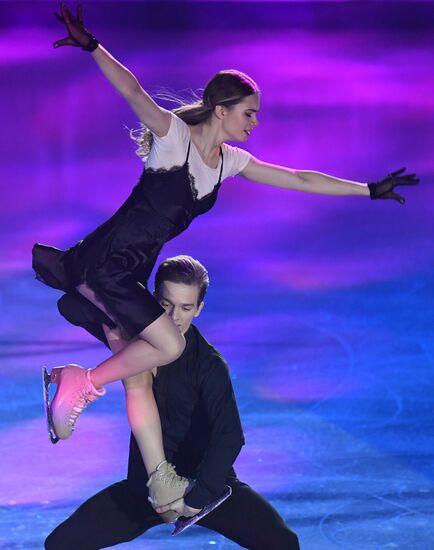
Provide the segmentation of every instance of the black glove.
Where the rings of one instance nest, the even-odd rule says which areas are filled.
[[[419,181],[415,174],[403,174],[406,168],[402,168],[390,174],[383,179],[376,182],[368,183],[368,187],[370,192],[370,199],[392,199],[396,200],[401,204],[405,204],[405,199],[394,191],[394,187],[401,185],[416,185]]]
[[[87,51],[91,52],[95,50],[99,43],[93,35],[84,28],[82,9],[81,5],[77,6],[75,19],[65,4],[61,3],[60,6],[61,15],[55,13],[56,18],[66,26],[68,33],[67,37],[53,43],[54,48],[67,45],[79,47]]]

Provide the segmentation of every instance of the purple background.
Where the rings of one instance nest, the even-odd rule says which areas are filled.
[[[407,205],[367,199],[305,195],[254,184],[237,178],[224,182],[217,206],[163,250],[163,256],[188,252],[208,266],[212,282],[206,309],[197,324],[229,361],[248,442],[237,463],[238,474],[271,500],[308,549],[430,548],[433,534],[429,519],[433,506],[432,430],[433,214],[433,47],[434,5],[428,2],[85,2],[85,25],[134,73],[148,91],[200,89],[219,68],[237,68],[251,75],[262,89],[260,124],[244,147],[260,159],[300,169],[313,169],[366,183],[404,165],[419,174],[421,186],[404,192]],[[58,6],[53,2],[0,2],[1,123],[1,298],[2,408],[0,440],[2,457],[0,548],[40,548],[45,535],[91,493],[124,476],[128,437],[121,386],[117,385],[81,419],[73,439],[53,448],[45,440],[39,385],[39,366],[76,362],[90,367],[105,357],[105,350],[59,318],[55,306],[56,293],[34,281],[30,266],[30,250],[35,240],[67,248],[108,216],[128,194],[143,169],[125,128],[137,125],[135,116],[104,79],[87,53],[69,47],[54,51],[50,44],[65,34],[52,14]],[[164,526],[148,535],[150,548],[201,548],[213,543],[228,549],[235,545],[199,528],[169,543]],[[144,539],[130,544],[131,549],[143,547]]]

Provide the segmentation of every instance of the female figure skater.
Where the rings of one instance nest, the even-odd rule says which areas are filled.
[[[215,202],[222,179],[239,173],[251,181],[312,193],[336,195],[359,195],[367,197],[405,201],[393,189],[398,185],[415,185],[418,181],[414,175],[405,175],[402,168],[376,183],[366,184],[340,179],[316,172],[294,170],[261,162],[243,150],[227,145],[226,141],[246,141],[257,124],[260,96],[258,87],[250,77],[236,70],[221,71],[207,83],[202,100],[170,112],[158,106],[142,88],[132,73],[111,56],[84,27],[81,6],[74,17],[65,5],[61,4],[61,15],[55,15],[66,27],[69,36],[54,43],[54,47],[77,46],[89,51],[105,76],[128,103],[148,130],[144,137],[144,147],[150,150],[143,174],[127,200],[111,218],[73,247],[65,251],[37,244],[34,248],[33,265],[39,279],[50,286],[66,291],[76,290],[104,313],[104,329],[114,355],[93,369],[86,370],[76,365],[54,368],[46,377],[46,384],[57,383],[57,391],[48,412],[53,431],[53,439],[66,439],[71,435],[77,418],[87,404],[105,393],[104,385],[122,378],[126,392],[126,408],[131,429],[138,443],[149,478],[150,499],[155,508],[181,498],[188,489],[188,481],[178,476],[171,465],[165,461],[159,417],[153,396],[151,369],[174,361],[182,352],[185,344],[183,335],[145,286],[163,244],[185,230],[195,217],[208,211]]]

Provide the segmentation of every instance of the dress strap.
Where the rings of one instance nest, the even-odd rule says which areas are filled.
[[[191,141],[190,139],[188,146],[187,154],[186,157],[185,164],[187,163],[189,159],[189,155],[191,147]]]
[[[217,185],[220,185],[223,171],[224,158],[223,153],[222,147],[220,145],[220,151],[221,163],[221,167],[218,181]]]

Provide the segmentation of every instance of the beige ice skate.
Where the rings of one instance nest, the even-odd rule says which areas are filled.
[[[148,499],[154,508],[169,504],[181,498],[187,493],[190,488],[190,482],[185,478],[177,475],[174,466],[165,460],[157,466],[156,470],[150,474],[147,484],[149,491],[149,495]],[[159,514],[165,523],[169,523],[173,522],[177,519],[179,514],[172,510]]]

